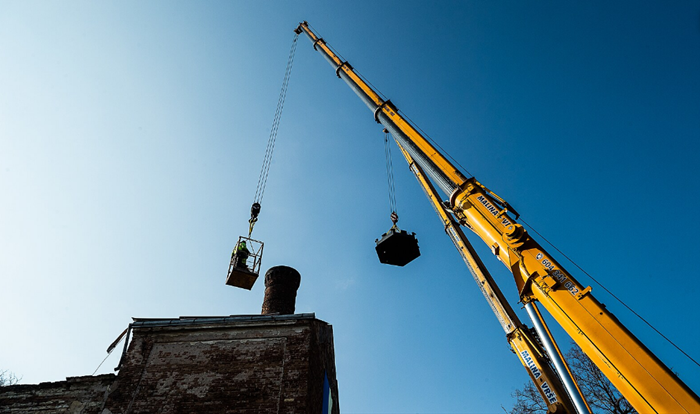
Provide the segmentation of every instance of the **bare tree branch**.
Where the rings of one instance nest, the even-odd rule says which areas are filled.
[[[21,379],[22,378],[19,378],[13,373],[7,370],[0,370],[0,387],[4,386],[8,386],[17,384]]]

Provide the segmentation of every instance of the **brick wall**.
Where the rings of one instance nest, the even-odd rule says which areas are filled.
[[[133,413],[292,413],[322,414],[324,374],[328,378],[333,404],[328,413],[339,414],[338,397],[331,326],[315,318],[313,314],[296,315],[265,315],[206,318],[156,319],[137,319],[132,325],[132,339],[122,361],[118,376],[84,377],[86,391],[74,399],[85,407],[84,414],[95,412],[102,414]],[[0,413],[29,412],[1,408],[11,399],[5,389],[0,389]],[[59,384],[67,384],[70,380],[56,384],[52,399],[65,401],[59,406],[63,408],[69,399],[67,393],[61,393]],[[32,393],[45,384],[34,386],[22,386],[28,402]],[[101,381],[90,380],[103,377]]]
[[[109,389],[115,380],[116,376],[112,374],[98,376],[72,377],[60,382],[49,382],[36,385],[14,385],[0,388],[0,413],[41,413],[96,414],[102,412],[102,404]]]

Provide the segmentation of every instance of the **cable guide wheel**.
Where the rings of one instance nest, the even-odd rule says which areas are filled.
[[[232,252],[231,258],[226,281],[227,285],[241,288],[251,290],[259,275],[261,264],[264,243],[244,236],[240,236],[238,242]]]

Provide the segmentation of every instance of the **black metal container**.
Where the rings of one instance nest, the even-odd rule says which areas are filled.
[[[383,234],[381,238],[375,241],[377,254],[381,263],[399,266],[403,266],[420,256],[420,253],[417,240],[414,233],[409,233],[404,230],[400,230],[396,228],[391,228],[387,233]]]

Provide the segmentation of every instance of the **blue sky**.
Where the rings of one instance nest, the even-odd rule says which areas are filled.
[[[480,181],[514,205],[524,219],[697,360],[698,235],[700,103],[700,4],[696,1],[658,2],[355,2],[48,2],[4,1],[0,5],[0,298],[3,308],[0,365],[33,383],[91,374],[106,354],[105,349],[134,318],[259,313],[265,287],[260,282],[249,292],[223,285],[229,256],[237,237],[245,231],[294,28],[305,19],[341,54]],[[263,270],[278,264],[292,265],[303,274],[296,311],[313,313],[334,326],[341,410],[347,413],[495,413],[512,405],[511,392],[527,381],[526,373],[508,347],[502,331],[402,159],[394,158],[400,226],[418,234],[422,257],[401,269],[378,264],[373,241],[390,227],[381,130],[370,113],[303,37],[298,49],[262,211],[254,236],[266,242]],[[698,393],[700,370],[595,285],[592,292]],[[474,239],[488,266],[514,305],[517,300],[512,276]],[[112,372],[117,355],[110,357],[98,372]],[[584,275],[572,272],[584,285],[593,283]]]

